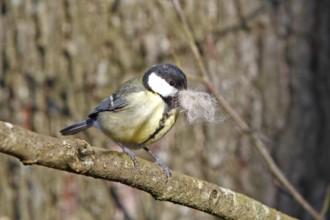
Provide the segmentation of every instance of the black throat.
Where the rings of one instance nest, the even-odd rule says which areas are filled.
[[[161,97],[167,105],[167,109],[168,107],[167,111],[169,111],[173,109],[178,107],[178,96],[170,97],[162,97],[161,95]]]

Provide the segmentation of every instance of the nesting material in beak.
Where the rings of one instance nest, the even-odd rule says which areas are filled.
[[[183,90],[179,92],[179,104],[183,112],[185,112],[187,116],[189,123],[199,123],[203,122],[214,123],[216,122],[215,115],[218,106],[217,102],[214,97],[209,94],[209,93],[197,91],[189,90]]]

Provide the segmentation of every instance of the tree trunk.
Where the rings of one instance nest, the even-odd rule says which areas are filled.
[[[328,27],[330,20],[329,12],[330,8],[330,2],[321,0],[319,1],[308,1],[303,5],[297,1],[291,3],[287,9],[291,15],[291,20],[296,20],[290,25],[285,37],[288,39],[287,48],[287,61],[290,65],[288,70],[290,77],[290,110],[287,115],[287,120],[283,130],[278,135],[278,147],[275,151],[279,163],[287,175],[291,180],[304,195],[317,209],[321,210],[326,187],[330,184],[330,173],[328,169],[330,156],[330,139],[329,134],[330,118],[330,102],[329,98],[330,86],[329,63],[330,47],[329,43],[330,37],[330,31]],[[280,209],[292,214],[304,212],[286,193],[279,193],[278,198],[278,202]],[[303,219],[307,219],[306,213],[298,216]]]

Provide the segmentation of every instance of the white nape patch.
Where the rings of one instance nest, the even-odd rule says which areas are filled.
[[[175,95],[178,91],[178,89],[168,84],[167,81],[156,75],[154,72],[150,74],[148,78],[148,83],[150,87],[153,91],[157,93],[163,97],[170,97]]]

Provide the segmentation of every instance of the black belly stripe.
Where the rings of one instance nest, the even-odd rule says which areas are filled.
[[[178,106],[178,97],[170,97],[166,98],[162,97],[162,98],[166,104],[162,117],[156,130],[144,141],[140,144],[142,145],[155,138],[158,133],[165,127],[166,121],[172,114],[170,114],[171,110],[172,110]]]
[[[170,112],[171,111],[167,108],[165,108],[165,109],[162,116],[161,121],[160,119],[159,124],[157,128],[146,140],[142,142],[142,145],[155,138],[158,133],[165,127],[166,121],[171,115]]]

